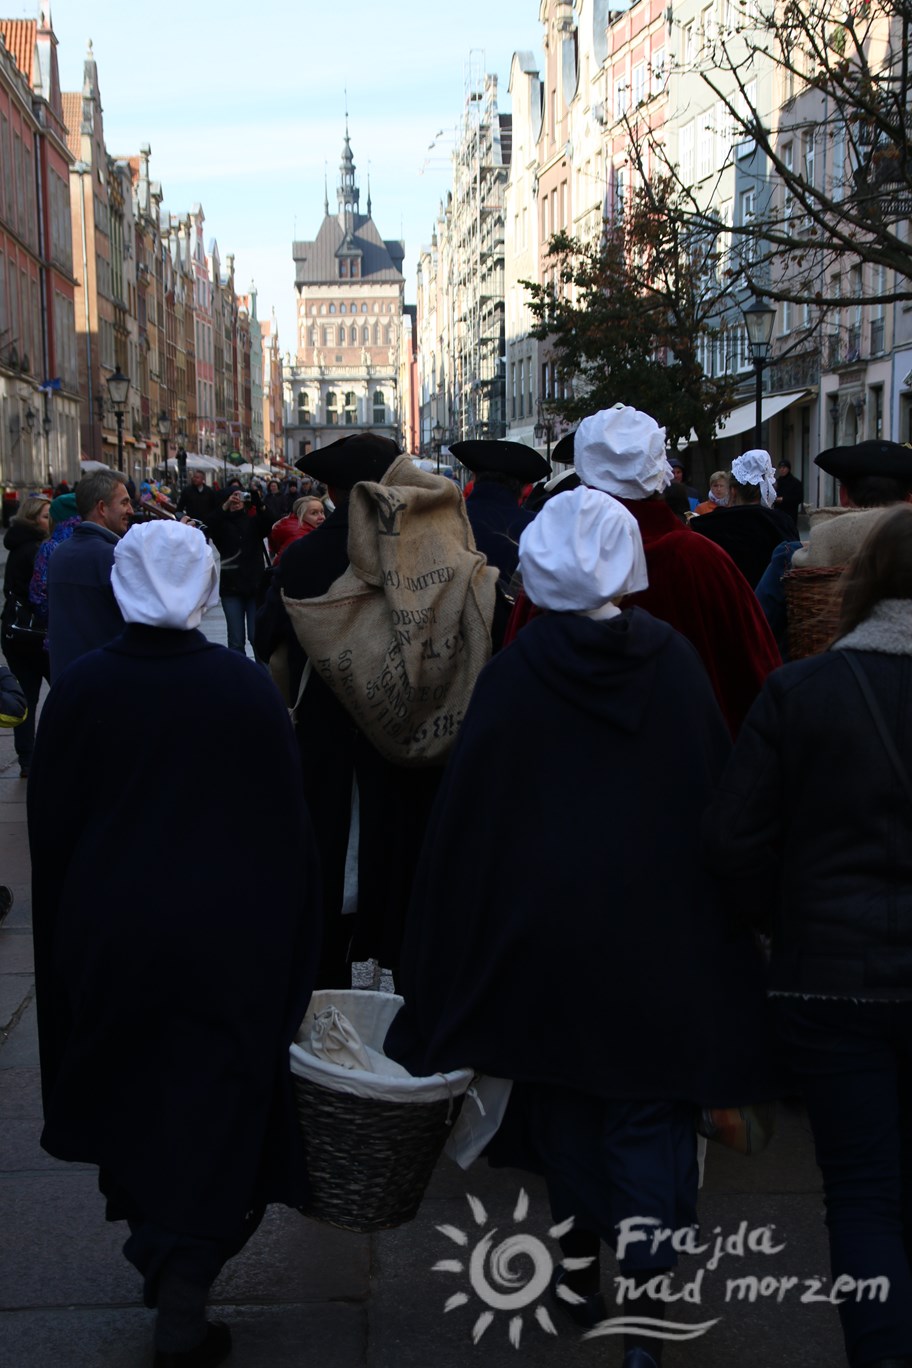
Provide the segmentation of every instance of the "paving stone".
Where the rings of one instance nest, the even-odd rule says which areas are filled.
[[[4,1362],[19,1368],[121,1368],[145,1368],[150,1363],[154,1314],[144,1309],[112,1308],[89,1310],[74,1307],[59,1310],[0,1312],[0,1337]],[[238,1368],[359,1368],[365,1363],[366,1315],[362,1308],[337,1303],[324,1306],[265,1308],[259,1306],[218,1308],[217,1315],[231,1326],[234,1348],[230,1362]]]
[[[33,979],[29,976],[0,972],[0,1030],[5,1029],[33,994]]]
[[[40,1071],[36,1066],[32,1068],[0,1069],[0,1123],[10,1119],[28,1119],[41,1120],[43,1113],[41,1096]]]
[[[58,1172],[63,1168],[95,1172],[93,1166],[81,1164],[64,1164],[45,1152],[40,1146],[39,1139],[43,1124],[41,1116],[18,1119],[5,1119],[3,1125],[3,1145],[0,1151],[0,1173],[48,1171]]]
[[[287,1208],[273,1206],[268,1211],[259,1229],[243,1251],[225,1267],[213,1290],[214,1298],[235,1302],[299,1303],[336,1300],[363,1300],[368,1296],[370,1275],[370,1242],[368,1237],[353,1234],[314,1222]]]
[[[4,1044],[0,1042],[0,1070],[23,1067],[33,1067],[38,1061],[37,1016],[33,998]]]
[[[0,974],[34,974],[34,957],[32,936],[28,931],[11,929],[4,922],[4,928],[0,933]]]

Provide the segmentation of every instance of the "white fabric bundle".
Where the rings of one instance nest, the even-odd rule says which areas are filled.
[[[180,522],[149,522],[131,527],[115,548],[112,587],[125,622],[189,631],[198,626],[205,611],[217,603],[219,579],[212,551],[201,531]]]
[[[638,501],[666,488],[674,476],[665,454],[665,432],[652,417],[632,407],[619,405],[582,419],[574,435],[574,464],[583,484],[619,497]]]
[[[364,1044],[359,1034],[346,1016],[336,1006],[329,1006],[314,1016],[309,1046],[314,1056],[338,1067],[358,1070],[390,1077],[409,1078],[408,1070],[378,1050]]]
[[[536,606],[554,611],[592,612],[612,600],[648,588],[648,578],[640,531],[635,518],[617,500],[597,490],[582,486],[552,497],[520,536],[519,565],[526,594]]]
[[[768,507],[772,507],[776,497],[774,478],[774,471],[769,453],[763,449],[751,449],[735,459],[732,464],[732,475],[739,484],[755,485],[760,487],[761,500]]]

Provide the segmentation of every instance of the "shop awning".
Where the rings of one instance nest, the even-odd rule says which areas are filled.
[[[737,406],[720,425],[716,434],[716,441],[721,441],[742,435],[754,428],[756,419],[756,409],[755,400]],[[764,395],[762,401],[762,420],[766,422],[807,396],[809,392],[806,388],[796,391]],[[691,441],[696,440],[695,434],[691,433]]]

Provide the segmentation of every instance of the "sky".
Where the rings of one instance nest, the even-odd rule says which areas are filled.
[[[152,145],[151,176],[162,184],[165,206],[177,214],[200,202],[206,215],[205,236],[217,238],[222,262],[233,252],[239,294],[255,280],[261,321],[275,308],[282,351],[293,349],[295,306],[291,242],[314,237],[322,220],[325,167],[332,213],[345,128],[346,90],[352,150],[364,213],[369,170],[374,221],[384,239],[405,239],[406,302],[415,302],[415,271],[419,249],[429,243],[439,202],[451,184],[450,152],[462,117],[469,68],[497,73],[500,107],[509,111],[509,76],[513,51],[532,51],[541,63],[539,0],[459,0],[458,5],[431,6],[418,0],[396,0],[384,7],[361,0],[260,0],[254,4],[225,0],[167,8],[141,6],[132,0],[50,0],[63,90],[81,91],[88,39],[93,40],[108,151],[116,156],[135,154],[142,143]],[[7,18],[36,18],[39,0],[0,0]]]

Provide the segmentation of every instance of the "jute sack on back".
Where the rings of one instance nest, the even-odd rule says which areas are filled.
[[[418,469],[406,455],[395,461],[379,483],[364,482],[351,489],[349,512],[349,568],[322,597],[300,600],[282,596],[295,632],[314,669],[338,697],[360,729],[383,756],[402,767],[440,764],[451,748],[481,668],[490,656],[497,572],[476,549],[460,490],[452,481]]]

